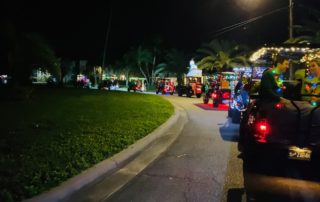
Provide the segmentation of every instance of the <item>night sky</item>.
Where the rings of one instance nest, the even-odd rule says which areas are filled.
[[[159,34],[163,39],[165,46],[169,48],[173,47],[192,52],[201,47],[201,43],[216,39],[224,39],[233,40],[253,46],[259,46],[265,43],[280,43],[288,38],[288,8],[264,17],[256,21],[218,36],[215,31],[227,26],[235,24],[280,8],[288,6],[288,0],[151,0],[147,1],[137,0],[131,1],[127,0],[99,1],[92,0],[88,1],[30,1],[4,0],[1,6],[4,10],[0,16],[12,18],[21,31],[38,32],[45,36],[50,42],[58,57],[67,57],[75,59],[86,59],[97,62],[101,61],[108,25],[108,19],[112,9],[112,14],[109,39],[107,50],[107,59],[111,63],[132,46],[136,46]],[[320,9],[320,0],[295,0],[294,19],[295,24],[304,17],[307,10],[300,5],[308,5]]]

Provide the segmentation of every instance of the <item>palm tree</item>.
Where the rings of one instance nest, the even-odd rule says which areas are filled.
[[[163,49],[162,50],[163,41],[162,37],[160,35],[156,35],[152,37],[152,51],[153,57],[152,64],[151,79],[150,83],[154,84],[156,81],[156,75],[162,73],[165,69],[166,68],[166,64],[164,63],[160,63],[161,59],[160,59],[162,55]]]
[[[61,73],[61,84],[63,85],[66,81],[67,80],[66,77],[68,74],[72,74],[73,69],[74,71],[75,65],[75,61],[73,61],[69,59],[65,59],[59,58],[60,67]]]
[[[166,64],[166,70],[169,72],[178,74],[177,75],[178,83],[181,83],[183,75],[183,74],[187,73],[188,69],[187,67],[188,65],[188,59],[187,54],[180,50],[176,49],[173,48],[168,51],[165,57]]]
[[[152,70],[150,70],[150,65],[152,62],[152,53],[147,49],[141,47],[143,46],[139,46],[136,51],[135,54],[135,60],[138,67],[142,75],[143,75],[146,80],[148,86],[150,85],[150,81],[151,75]]]
[[[216,70],[221,71],[225,71],[231,68],[241,65],[248,65],[248,58],[245,52],[249,49],[243,45],[239,45],[235,42],[231,41],[220,40],[214,40],[206,44],[203,44],[202,48],[201,48],[196,51],[200,54],[199,58],[199,62],[197,64],[200,69],[212,71]]]
[[[47,41],[43,37],[36,33],[28,33],[18,32],[13,24],[9,21],[5,21],[1,23],[1,28],[2,28],[0,37],[4,58],[7,58],[6,65],[7,63],[7,73],[12,77],[14,84],[27,84],[30,82],[29,78],[31,74],[33,68],[43,67],[56,77],[60,78],[59,62],[55,55],[53,49],[49,46]]]
[[[307,43],[316,44],[320,44],[320,13],[317,9],[308,8],[309,12],[307,13],[311,14],[312,18],[307,20],[302,21],[301,25],[295,25],[294,28],[295,29],[298,36],[290,40],[288,40],[284,43],[291,44],[309,44]]]
[[[129,81],[129,77],[131,73],[135,72],[135,59],[134,54],[136,53],[132,50],[130,50],[123,55],[121,60],[117,61],[115,66],[119,67],[119,71],[123,72],[126,78],[126,87],[128,87]]]

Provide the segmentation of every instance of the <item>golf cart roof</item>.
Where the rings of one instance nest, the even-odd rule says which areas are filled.
[[[282,46],[271,46],[267,47],[267,46],[262,47],[256,51],[251,55],[250,60],[253,64],[258,65],[271,65],[273,62],[275,56],[279,54],[283,55],[289,59],[296,61],[304,62],[303,60],[304,56],[309,55],[307,56],[314,55],[319,55],[320,57],[320,48],[299,45],[284,45]],[[305,60],[309,60],[306,57]]]

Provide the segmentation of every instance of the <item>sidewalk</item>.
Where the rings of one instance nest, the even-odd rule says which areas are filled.
[[[134,177],[152,162],[174,142],[181,132],[188,120],[185,110],[172,102],[175,108],[175,112],[173,116],[168,119],[165,123],[160,126],[154,131],[148,135],[114,156],[101,162],[89,169],[63,183],[59,186],[40,195],[30,199],[26,200],[26,202],[39,202],[70,201],[100,201],[107,198],[120,189]]]

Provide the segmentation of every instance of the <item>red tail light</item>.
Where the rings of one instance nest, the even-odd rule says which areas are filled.
[[[211,96],[213,99],[217,98],[217,94],[216,93],[212,93]]]
[[[275,106],[276,109],[282,109],[283,108],[283,104],[281,103],[277,103]]]
[[[228,92],[224,92],[222,96],[224,100],[225,99],[228,99],[230,97],[230,93]]]
[[[259,121],[256,124],[256,132],[257,132],[254,136],[256,137],[258,142],[266,143],[264,142],[266,142],[266,138],[270,131],[270,125],[268,124],[266,119],[263,119]]]

